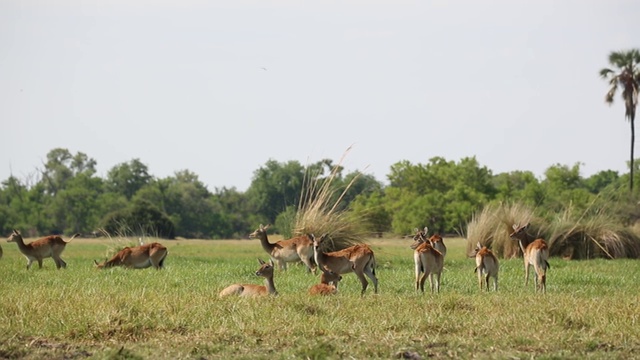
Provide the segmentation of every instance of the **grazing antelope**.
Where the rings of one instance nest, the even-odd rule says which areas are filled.
[[[551,268],[548,262],[549,254],[549,249],[545,240],[541,238],[535,239],[526,233],[529,223],[523,226],[516,224],[513,225],[513,231],[510,235],[511,239],[518,241],[523,254],[525,270],[525,286],[528,286],[529,274],[529,269],[532,265],[536,274],[536,293],[539,289],[542,293],[546,293],[546,271]]]
[[[486,290],[489,291],[489,282],[491,277],[494,279],[494,291],[498,291],[498,279],[499,263],[497,258],[490,249],[485,246],[482,246],[478,241],[475,251],[476,267],[474,271],[477,273],[480,290],[481,292],[483,288],[483,282],[486,283]]]
[[[309,295],[332,295],[337,293],[337,289],[339,281],[342,280],[342,276],[331,271],[321,269],[322,273],[320,283],[312,286],[309,290]]]
[[[223,297],[232,295],[245,296],[254,296],[277,295],[273,279],[274,271],[274,263],[272,259],[268,264],[259,258],[258,260],[261,266],[256,272],[255,275],[260,276],[265,278],[265,286],[250,284],[234,284],[227,287],[220,292],[218,296]]]
[[[267,236],[267,230],[271,225],[264,226],[260,224],[259,228],[249,235],[250,238],[258,238],[264,250],[268,253],[272,260],[278,263],[281,270],[286,270],[288,262],[302,261],[307,267],[310,272],[316,273],[316,269],[312,262],[313,256],[313,245],[309,235],[305,235],[285,240],[281,240],[274,243],[270,243]]]
[[[345,249],[327,253],[321,252],[320,247],[323,242],[329,235],[325,234],[318,238],[310,234],[313,243],[314,259],[318,267],[325,270],[331,271],[339,275],[354,272],[362,284],[362,289],[361,294],[364,294],[368,286],[368,282],[365,277],[365,273],[370,278],[374,285],[374,292],[378,294],[378,279],[376,278],[375,269],[376,265],[374,253],[368,245],[364,244],[358,244]]]
[[[61,254],[65,248],[66,244],[81,235],[77,233],[73,235],[69,240],[65,241],[59,236],[53,235],[41,238],[28,244],[25,244],[22,236],[19,231],[14,229],[12,233],[7,240],[9,242],[16,242],[20,251],[28,260],[27,269],[28,271],[35,260],[38,262],[39,268],[42,268],[42,262],[44,258],[52,257],[58,269],[62,268],[66,268],[67,264],[61,257]]]
[[[158,270],[163,268],[165,259],[168,253],[167,248],[159,243],[155,242],[144,245],[133,247],[126,247],[113,256],[110,260],[106,260],[101,264],[94,260],[96,267],[102,269],[118,266],[121,266],[127,268],[139,269],[151,267],[152,266]]]

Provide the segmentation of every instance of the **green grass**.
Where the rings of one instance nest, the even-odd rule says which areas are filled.
[[[566,261],[552,257],[547,283],[547,294],[534,294],[532,281],[525,289],[522,261],[518,259],[501,260],[499,292],[479,293],[474,260],[465,257],[466,243],[461,239],[445,239],[448,249],[441,291],[437,294],[419,294],[414,291],[413,257],[409,239],[370,240],[377,259],[381,293],[375,296],[371,285],[364,297],[359,296],[361,286],[353,274],[346,275],[340,285],[340,293],[333,297],[309,297],[306,290],[320,278],[307,273],[304,266],[291,266],[287,272],[276,271],[275,282],[280,296],[260,299],[217,298],[218,291],[232,283],[263,283],[254,273],[258,267],[257,257],[268,259],[257,241],[162,241],[169,249],[165,270],[94,269],[93,259],[101,260],[113,245],[104,241],[75,239],[63,253],[68,269],[57,271],[51,258],[45,260],[43,269],[25,270],[26,261],[14,244],[1,243],[5,253],[0,262],[0,358],[180,359],[259,358],[344,359],[394,358],[401,352],[414,352],[425,358],[536,358],[547,359],[620,358],[640,358],[640,298],[638,290],[640,267],[637,260],[608,260]]]

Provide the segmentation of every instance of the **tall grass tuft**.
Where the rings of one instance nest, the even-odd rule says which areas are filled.
[[[306,234],[313,234],[317,236],[328,234],[331,241],[325,251],[333,251],[346,248],[359,243],[363,243],[367,233],[364,229],[363,222],[345,207],[341,206],[341,202],[345,194],[358,178],[360,176],[355,176],[341,190],[338,182],[343,161],[350,148],[343,155],[338,163],[334,165],[327,177],[322,177],[320,173],[312,173],[308,170],[305,176],[299,204],[292,226],[294,236]]]
[[[552,225],[552,230],[547,240],[550,247],[550,256],[561,256],[567,259],[616,258],[640,258],[640,237],[631,229],[618,224],[609,216],[604,211],[588,212],[581,214],[576,214],[572,207],[568,207],[555,221]]]
[[[487,206],[473,215],[467,229],[467,253],[471,254],[477,243],[491,248],[497,256],[504,258],[510,258],[518,256],[519,247],[517,242],[509,239],[513,224],[523,225],[530,222],[528,233],[535,238],[544,238],[548,243],[551,256],[560,256],[567,259],[613,258],[640,258],[640,236],[632,229],[616,223],[604,210],[596,211],[589,209],[582,213],[576,214],[572,207],[568,206],[562,213],[554,217],[551,222],[538,218],[535,214],[534,209],[519,203],[500,203]]]
[[[528,223],[532,223],[528,230],[532,233],[539,234],[544,231],[540,226],[541,223],[536,217],[533,209],[528,206],[521,203],[500,203],[488,205],[478,212],[474,213],[467,227],[467,253],[471,254],[479,241],[481,245],[491,248],[497,257],[510,258],[518,256],[519,244],[515,241],[510,239],[509,235],[513,230],[513,225],[516,224],[522,225]]]

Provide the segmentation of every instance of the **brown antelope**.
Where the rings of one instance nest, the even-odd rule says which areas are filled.
[[[523,226],[516,224],[512,225],[514,231],[510,234],[510,238],[519,242],[519,245],[523,253],[525,272],[525,286],[528,286],[529,274],[529,269],[532,265],[536,274],[536,293],[539,289],[542,293],[546,293],[546,271],[551,268],[548,262],[549,254],[549,249],[545,240],[541,238],[535,239],[526,233],[529,223]]]
[[[342,276],[331,271],[321,269],[322,273],[320,283],[312,286],[309,290],[309,295],[331,295],[337,293],[338,283],[342,280]]]
[[[444,256],[439,250],[435,249],[430,241],[424,241],[419,230],[417,232],[414,243],[411,247],[414,251],[415,279],[415,289],[424,292],[424,284],[428,276],[429,279],[432,293],[435,291],[439,292],[441,275],[443,268],[444,260]]]
[[[376,265],[374,253],[368,245],[364,244],[358,244],[345,249],[327,253],[321,252],[320,247],[323,242],[329,235],[325,234],[318,238],[312,235],[310,236],[313,241],[314,259],[318,267],[335,273],[340,275],[352,272],[356,274],[362,285],[361,294],[364,294],[368,286],[368,282],[365,277],[365,273],[370,278],[374,285],[374,292],[378,294],[378,279],[376,278],[375,269]]]
[[[302,261],[307,267],[309,271],[316,272],[315,267],[312,262],[313,256],[313,246],[312,241],[308,235],[300,236],[285,240],[281,240],[274,243],[270,243],[267,236],[267,230],[271,225],[264,226],[260,224],[259,228],[249,235],[250,238],[258,238],[264,250],[268,253],[272,260],[278,263],[280,269],[286,270],[288,262]]]
[[[14,229],[7,241],[10,242],[16,242],[20,251],[28,260],[27,269],[28,271],[35,260],[38,262],[39,268],[42,268],[42,263],[44,258],[52,257],[58,269],[62,268],[66,268],[67,264],[60,256],[68,242],[81,235],[79,234],[74,234],[69,240],[65,241],[59,236],[53,235],[41,238],[28,244],[25,244],[22,236],[19,231]]]
[[[442,253],[443,256],[446,256],[447,249],[443,239],[440,235],[436,233],[430,237],[428,237],[428,227],[423,227],[425,228],[421,231],[417,228],[414,229],[415,234],[414,238],[414,244],[410,247],[415,250],[418,245],[426,241],[430,241],[433,247]]]
[[[272,259],[268,264],[259,258],[260,268],[255,273],[256,276],[260,276],[265,278],[265,284],[264,286],[252,284],[234,284],[227,287],[220,292],[218,296],[223,297],[232,295],[243,296],[247,296],[251,297],[254,296],[277,295],[273,279],[274,271],[274,263]]]
[[[113,256],[110,260],[106,260],[100,264],[94,260],[96,267],[102,269],[118,266],[121,266],[127,268],[139,269],[151,267],[152,266],[158,270],[163,268],[165,259],[168,253],[167,248],[159,243],[155,242],[144,245],[133,247],[126,247]]]
[[[486,283],[486,290],[489,291],[489,282],[491,277],[494,279],[494,291],[498,291],[498,279],[499,263],[497,258],[490,249],[485,246],[482,246],[478,241],[475,251],[476,267],[474,271],[477,273],[480,290],[481,292],[483,288],[483,282]]]
[[[439,235],[435,235],[430,238],[425,237],[428,233],[428,228],[426,227],[422,231],[416,228],[414,230],[416,233],[414,237],[414,243],[410,246],[414,251],[415,281],[415,289],[424,292],[424,284],[428,276],[431,287],[431,292],[438,291],[439,293],[441,276],[444,263],[444,254],[436,247],[437,245],[444,246],[442,239]],[[433,242],[432,239],[439,239],[440,241]],[[446,251],[446,246],[443,250]]]

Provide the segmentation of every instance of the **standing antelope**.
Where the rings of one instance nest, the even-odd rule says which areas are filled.
[[[371,279],[374,285],[374,292],[378,294],[378,279],[376,278],[375,269],[376,265],[374,253],[368,245],[364,244],[358,244],[345,249],[327,253],[321,252],[320,247],[323,242],[329,235],[325,234],[318,238],[312,235],[310,236],[313,241],[314,259],[317,265],[321,269],[331,271],[339,275],[354,272],[362,284],[361,294],[364,294],[368,286],[368,282],[365,277],[365,273]]]
[[[261,266],[256,272],[255,275],[260,276],[265,278],[265,286],[250,284],[234,284],[227,287],[220,292],[218,296],[223,297],[231,295],[246,296],[254,296],[277,295],[273,279],[274,271],[274,263],[272,259],[268,264],[259,258],[258,260]]]
[[[477,272],[480,291],[483,289],[483,282],[486,283],[486,290],[489,291],[489,282],[491,277],[493,277],[494,283],[494,291],[498,291],[498,279],[499,263],[497,257],[486,246],[482,246],[478,241],[475,251],[476,267],[474,272]]]
[[[164,261],[168,253],[167,248],[159,243],[156,242],[134,247],[126,247],[114,255],[110,260],[106,260],[101,264],[94,260],[96,267],[102,269],[118,266],[129,268],[140,269],[147,268],[152,266],[156,269],[161,269],[164,265]]]
[[[60,236],[53,235],[41,238],[28,244],[25,244],[22,236],[19,231],[14,229],[12,233],[7,240],[9,242],[17,242],[20,252],[28,259],[27,270],[30,268],[34,261],[38,261],[39,268],[42,268],[42,262],[44,258],[52,257],[58,269],[62,268],[66,268],[67,264],[61,257],[61,254],[65,248],[66,244],[81,234],[75,234],[67,241],[63,240]]]
[[[414,243],[410,246],[414,251],[415,281],[415,289],[424,292],[424,284],[428,276],[432,293],[435,291],[439,292],[440,288],[440,283],[444,262],[444,254],[435,246],[439,244],[444,247],[442,239],[438,234],[439,242],[432,242],[431,238],[427,239],[428,228],[426,226],[423,231],[415,229]],[[445,246],[444,251],[447,251]],[[435,234],[432,238],[436,236]]]
[[[548,262],[549,254],[549,249],[545,240],[541,238],[535,239],[526,233],[529,223],[523,226],[516,224],[513,225],[513,232],[509,234],[511,239],[518,241],[523,254],[525,270],[525,286],[528,286],[529,274],[529,269],[532,265],[536,274],[536,293],[539,289],[542,293],[546,293],[546,271],[551,268]]]
[[[342,280],[342,276],[331,271],[327,270],[321,268],[322,274],[320,283],[312,286],[309,290],[309,294],[314,295],[331,295],[337,293],[338,283]]]
[[[416,234],[414,237],[414,243],[410,246],[414,251],[415,279],[415,289],[424,292],[424,284],[428,276],[429,279],[432,293],[435,291],[439,292],[440,288],[440,280],[444,262],[444,255],[432,245],[431,241],[425,241],[425,238],[422,232],[415,228]],[[427,229],[425,228],[425,234]]]
[[[414,238],[414,244],[410,247],[415,250],[417,246],[426,241],[431,242],[432,246],[436,249],[441,252],[443,256],[446,256],[447,249],[443,239],[440,235],[436,233],[430,237],[428,237],[428,227],[423,227],[425,228],[421,231],[417,228],[414,229],[415,234],[413,240]]]
[[[264,226],[260,224],[259,228],[249,235],[250,238],[258,238],[264,250],[268,253],[272,260],[276,261],[282,270],[286,270],[288,262],[302,261],[307,267],[309,271],[316,272],[315,267],[312,263],[313,253],[313,245],[309,235],[305,235],[286,240],[281,240],[274,243],[270,243],[267,236],[267,230],[271,225]]]

